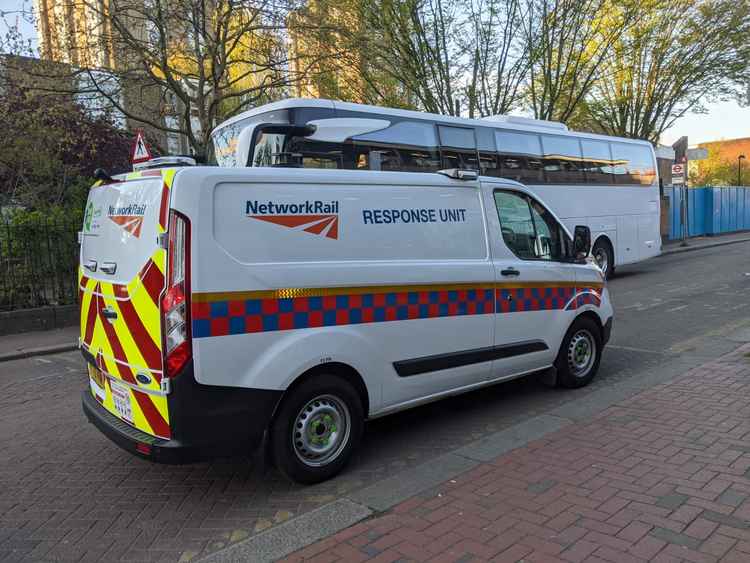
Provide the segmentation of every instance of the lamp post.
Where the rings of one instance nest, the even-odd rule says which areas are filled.
[[[742,185],[741,175],[742,169],[742,160],[746,158],[745,154],[740,154],[738,157],[738,186]]]

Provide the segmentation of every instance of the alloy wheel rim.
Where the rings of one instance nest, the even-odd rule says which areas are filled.
[[[348,442],[351,429],[351,418],[348,407],[342,400],[335,396],[326,394],[316,397],[308,402],[299,412],[293,425],[291,438],[294,451],[300,461],[311,467],[320,467],[330,463],[339,457]]]
[[[590,332],[586,330],[578,330],[571,339],[567,353],[568,363],[570,370],[576,378],[586,377],[592,369],[595,359],[596,353],[596,344],[594,339]]]

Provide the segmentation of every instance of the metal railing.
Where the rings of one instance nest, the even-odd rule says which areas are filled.
[[[0,217],[0,311],[44,306],[74,304],[77,300],[77,276],[78,250],[77,233],[80,228],[79,221],[36,218],[17,221]]]

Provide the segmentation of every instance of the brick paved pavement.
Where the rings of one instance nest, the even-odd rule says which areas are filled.
[[[287,561],[389,561],[404,560],[441,562],[479,560],[541,562],[629,562],[633,561],[678,562],[750,562],[750,344],[733,353],[694,369],[671,382],[654,387],[612,407],[583,423],[575,424],[479,466],[427,492],[407,500],[386,513],[356,525],[287,557]]]

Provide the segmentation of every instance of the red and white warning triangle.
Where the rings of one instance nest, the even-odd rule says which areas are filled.
[[[133,165],[151,160],[152,156],[149,150],[142,130],[138,130],[135,139],[131,156],[131,161]]]

